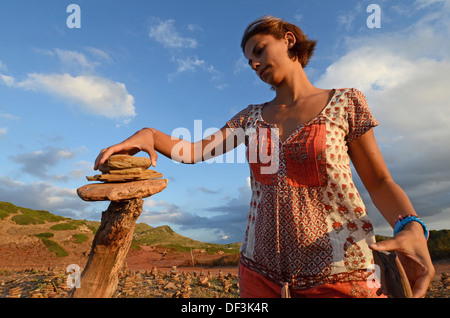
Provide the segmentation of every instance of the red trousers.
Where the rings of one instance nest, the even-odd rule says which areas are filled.
[[[372,298],[385,297],[384,295],[378,296],[377,293],[378,288],[369,288],[369,287],[366,281],[351,281],[346,282],[320,285],[316,287],[304,290],[300,290],[290,289],[290,297],[295,298],[365,298]],[[239,278],[240,298],[280,298],[284,292],[283,287],[267,279],[260,274],[247,268],[243,265],[239,263]]]

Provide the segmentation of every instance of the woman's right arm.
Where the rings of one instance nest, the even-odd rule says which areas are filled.
[[[122,142],[104,149],[100,153],[95,161],[94,170],[97,170],[99,165],[104,163],[112,154],[125,154],[134,155],[139,152],[143,151],[149,154],[152,164],[155,168],[158,156],[157,152],[173,160],[184,163],[192,164],[206,160],[222,154],[237,147],[242,139],[234,137],[236,136],[228,126],[224,127],[206,138],[195,143],[168,135],[153,128],[143,128]]]

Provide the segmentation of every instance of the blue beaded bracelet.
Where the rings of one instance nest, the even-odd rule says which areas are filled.
[[[399,219],[396,222],[394,228],[394,236],[400,232],[406,224],[411,223],[409,222],[415,221],[419,223],[423,227],[426,240],[428,240],[429,236],[429,232],[426,226],[422,220],[418,217],[414,215],[408,215],[403,217],[399,215]]]

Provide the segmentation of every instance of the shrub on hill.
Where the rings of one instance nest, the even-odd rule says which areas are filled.
[[[74,239],[75,243],[81,244],[82,243],[86,241],[89,237],[87,235],[79,233],[75,234],[72,235],[72,236]]]
[[[450,259],[450,230],[441,230],[437,231],[435,230],[431,230],[429,239],[428,244],[429,249],[432,260],[446,259]]]
[[[53,233],[45,232],[44,233],[40,233],[33,235],[35,236],[42,239],[43,238],[47,239],[53,237],[54,235]]]
[[[46,247],[58,257],[64,257],[69,255],[67,251],[56,242],[52,240],[44,238],[41,238],[42,241]]]
[[[60,224],[53,225],[50,229],[58,231],[73,230],[77,229],[78,227],[77,225],[69,223],[58,223]]]

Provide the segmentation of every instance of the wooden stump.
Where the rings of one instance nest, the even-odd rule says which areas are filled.
[[[74,288],[69,296],[73,298],[108,298],[113,296],[118,284],[118,275],[123,268],[126,257],[130,247],[134,231],[136,221],[143,209],[143,200],[139,198],[128,201],[116,202],[111,202],[107,210],[102,215],[101,224],[94,238],[89,258],[82,274],[79,288]]]
[[[380,276],[381,284],[382,288],[388,291],[389,297],[396,298],[412,298],[412,292],[410,284],[403,267],[400,261],[394,252],[392,253],[380,251],[373,251],[374,260],[376,264],[380,267]]]

